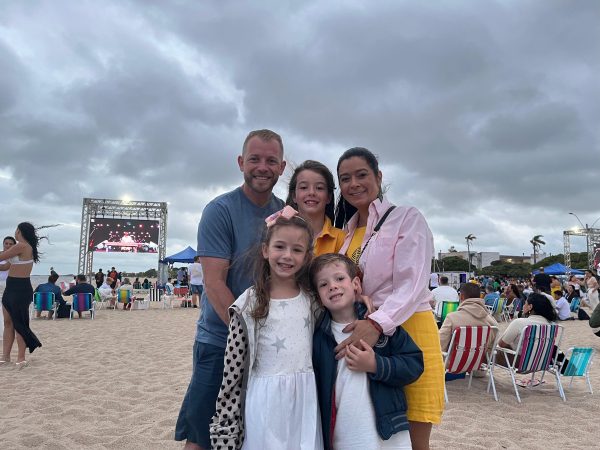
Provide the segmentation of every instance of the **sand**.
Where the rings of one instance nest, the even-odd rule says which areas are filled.
[[[193,341],[198,310],[182,308],[163,311],[157,303],[148,311],[99,310],[95,320],[34,320],[32,327],[45,346],[28,356],[31,365],[21,370],[10,367],[0,367],[0,449],[40,448],[45,449],[181,449],[183,444],[172,441],[177,415],[191,375]],[[596,395],[588,394],[583,380],[576,379],[565,404],[559,397],[552,376],[541,389],[531,393],[521,389],[523,404],[517,404],[508,375],[496,375],[499,403],[485,392],[485,380],[474,380],[470,391],[464,379],[448,383],[449,402],[441,425],[433,428],[432,449],[568,449],[597,448],[600,433],[596,415],[600,404],[600,368],[594,367],[591,374]],[[600,352],[600,338],[594,336],[585,322],[574,321],[565,323],[564,349],[572,345],[590,345]]]

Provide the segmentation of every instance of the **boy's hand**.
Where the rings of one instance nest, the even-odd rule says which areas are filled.
[[[347,347],[345,359],[349,369],[355,371],[371,373],[376,373],[376,363],[374,351],[362,338],[356,346],[352,344]]]

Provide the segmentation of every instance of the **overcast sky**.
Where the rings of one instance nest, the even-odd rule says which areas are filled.
[[[475,234],[474,250],[516,255],[531,254],[530,238],[543,234],[547,253],[562,253],[562,231],[578,225],[572,210],[588,225],[600,217],[600,1],[357,1],[339,2],[105,1],[0,2],[0,233],[12,235],[18,222],[28,220],[36,225],[63,224],[46,232],[51,244],[42,244],[43,260],[33,271],[42,275],[53,265],[60,274],[76,272],[83,197],[169,201],[167,254],[196,245],[196,228],[204,206],[214,196],[240,185],[243,180],[235,161],[247,132],[267,127],[282,134],[289,165],[316,158],[335,170],[337,159],[346,148],[363,145],[378,154],[390,201],[414,205],[424,213],[434,234],[436,250],[465,249],[465,235]],[[122,270],[143,270],[156,266],[156,256],[95,255],[94,269],[113,265]],[[275,192],[284,196],[290,171],[280,179]],[[573,239],[574,250],[583,251],[586,239]]]

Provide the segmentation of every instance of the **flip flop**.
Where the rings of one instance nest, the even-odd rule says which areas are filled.
[[[517,380],[516,383],[518,386],[527,388],[539,386],[541,384],[545,384],[545,380],[540,382],[540,380],[538,379],[534,379],[533,382],[529,379],[524,379],[522,380]]]
[[[27,360],[24,361],[15,363],[15,367],[16,366],[18,370],[20,370],[29,365],[29,361]]]

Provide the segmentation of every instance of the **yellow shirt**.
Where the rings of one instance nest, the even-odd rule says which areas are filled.
[[[345,234],[343,230],[333,227],[331,221],[328,217],[325,217],[325,222],[322,230],[318,237],[315,239],[314,248],[314,256],[318,256],[322,254],[331,253],[338,253],[344,242]]]
[[[358,264],[362,251],[362,244],[366,229],[366,225],[362,227],[357,227],[355,230],[351,241],[346,252],[346,256],[353,260],[357,264]]]

